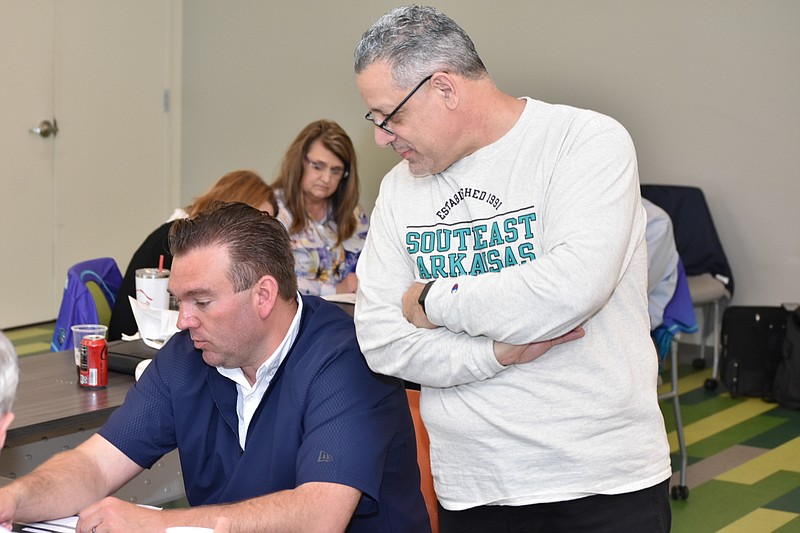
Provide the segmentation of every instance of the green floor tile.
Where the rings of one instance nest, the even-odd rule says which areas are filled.
[[[797,517],[780,528],[775,530],[773,533],[796,533],[800,532],[800,516]]]
[[[688,446],[688,452],[690,456],[706,458],[718,453],[734,445],[752,442],[755,438],[780,426],[784,425],[784,421],[775,418],[763,416],[757,416],[713,435],[707,438]],[[800,433],[800,428],[796,428],[795,437]],[[703,424],[702,420],[698,424]]]
[[[752,437],[753,438],[741,442],[745,445],[769,449],[773,449],[799,436],[800,436],[800,411],[794,411],[778,408],[757,418],[768,419],[780,420],[781,423],[770,429]]]
[[[770,509],[795,513],[800,514],[800,487],[798,487],[792,490],[763,506],[764,507]]]
[[[50,345],[49,341],[47,342],[40,342],[28,343],[20,345],[15,347],[18,357],[23,357],[27,355],[32,355],[44,353],[50,351]]]
[[[800,485],[800,473],[781,471],[753,485],[746,485],[724,481],[712,480],[693,489],[687,500],[672,502],[673,518],[673,531],[680,533],[702,533],[716,531],[794,490]]]
[[[53,321],[41,324],[21,328],[17,328],[3,331],[12,342],[19,357],[23,357],[27,355],[31,355],[49,352],[55,324]]]
[[[707,417],[732,407],[744,400],[733,399],[727,394],[720,395],[703,391],[699,391],[695,390],[684,393],[680,393],[679,398],[681,409],[681,415],[684,425],[688,425]],[[662,407],[662,411],[665,415],[665,419],[674,420],[672,404],[668,402],[661,402]]]

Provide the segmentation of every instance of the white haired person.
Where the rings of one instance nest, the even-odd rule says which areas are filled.
[[[16,392],[19,376],[17,357],[16,352],[10,340],[0,331],[0,449],[4,445],[8,428],[14,419],[14,413],[11,411]],[[0,525],[0,531],[9,531],[2,525]],[[10,524],[5,524],[5,526],[10,526]]]

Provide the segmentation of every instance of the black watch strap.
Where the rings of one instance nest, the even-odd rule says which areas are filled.
[[[427,282],[419,296],[418,301],[419,304],[422,308],[424,313],[427,315],[425,304],[425,300],[428,293],[435,280]]]

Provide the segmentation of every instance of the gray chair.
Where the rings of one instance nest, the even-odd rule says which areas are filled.
[[[709,391],[717,388],[719,375],[721,319],[724,308],[733,296],[734,282],[730,267],[714,225],[713,220],[702,190],[696,187],[669,185],[641,185],[642,196],[665,210],[672,219],[677,250],[685,268],[693,304],[701,310],[702,317],[700,357],[694,361],[695,368],[703,368],[706,364],[706,349],[708,337],[713,335],[713,366],[712,375],[704,384]]]
[[[683,426],[678,388],[678,352],[677,345],[681,333],[694,333],[697,329],[696,315],[689,289],[686,274],[677,250],[672,222],[666,212],[645,199],[643,199],[648,218],[646,237],[648,253],[648,302],[651,324],[651,333],[660,361],[661,371],[669,358],[670,374],[670,389],[658,395],[659,401],[670,401],[673,407],[676,431],[680,455],[680,474],[677,483],[673,482],[670,493],[673,499],[687,499],[689,495],[687,481],[688,455]]]
[[[712,390],[717,387],[719,376],[720,343],[721,335],[721,322],[723,307],[730,301],[731,295],[722,282],[708,273],[692,276],[687,278],[693,304],[701,309],[702,315],[702,324],[700,335],[702,341],[699,359],[695,360],[695,366],[701,368],[705,366],[705,357],[708,335],[713,337],[713,356],[712,377],[704,383],[706,388]]]

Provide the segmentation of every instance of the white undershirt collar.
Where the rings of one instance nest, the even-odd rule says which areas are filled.
[[[255,383],[251,386],[241,368],[225,368],[217,367],[217,371],[223,376],[235,382],[237,387],[237,411],[239,440],[241,449],[244,450],[248,428],[254,414],[275,374],[293,345],[298,335],[303,308],[303,302],[299,292],[296,297],[298,308],[285,336],[277,348],[257,370]]]

